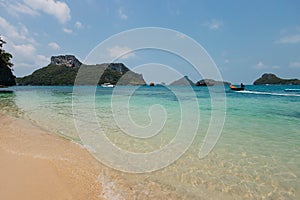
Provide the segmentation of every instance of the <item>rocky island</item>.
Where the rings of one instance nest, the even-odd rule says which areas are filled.
[[[185,86],[189,85],[194,86],[206,86],[223,85],[229,85],[232,83],[223,81],[218,81],[211,79],[203,79],[195,83],[188,78],[188,76],[185,76],[175,81],[170,84],[172,86]]]
[[[170,86],[186,86],[190,85],[192,86],[196,85],[187,77],[189,76],[185,76],[171,83]]]
[[[278,77],[274,74],[270,73],[266,73],[261,76],[261,77],[254,81],[253,85],[262,85],[271,84],[288,85],[300,85],[300,80],[298,79],[283,79]]]
[[[20,78],[17,78],[17,84],[20,85],[74,85],[75,80],[80,69],[82,70],[79,76],[80,80],[78,84],[82,85],[99,84],[108,83],[122,85],[145,85],[146,83],[143,78],[141,74],[138,74],[130,70],[122,63],[107,63],[92,65],[87,65],[83,64],[73,55],[61,55],[57,56],[51,56],[51,63],[47,66],[37,70],[32,73],[31,75]],[[103,74],[100,78],[96,76],[101,73]],[[95,80],[100,80],[96,84]]]
[[[231,83],[229,82],[222,81],[218,81],[211,79],[203,79],[201,80],[197,82],[196,81],[196,86],[207,86],[222,85],[231,85]]]

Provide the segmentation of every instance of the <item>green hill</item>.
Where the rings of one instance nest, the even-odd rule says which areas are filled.
[[[253,85],[258,85],[275,84],[280,84],[285,85],[283,84],[290,85],[298,85],[300,84],[300,80],[298,79],[282,79],[278,77],[274,74],[268,73],[266,73],[261,76],[261,77],[254,81]]]
[[[78,68],[74,68],[63,66],[59,66],[51,64],[47,65],[49,66],[44,67],[33,72],[31,75],[16,79],[18,85],[71,85],[73,84],[76,77],[77,71],[78,73]]]
[[[93,65],[78,65],[78,60],[71,56],[72,60],[69,59],[70,57],[57,56],[51,58],[51,63],[47,66],[37,70],[32,73],[31,75],[16,79],[18,85],[73,85],[77,77],[77,84],[83,85],[87,85],[96,84],[95,81],[99,80],[97,84],[109,83],[113,84],[124,85],[145,85],[146,83],[141,75],[131,71],[122,63],[109,63]],[[76,76],[80,69],[80,76],[76,77]],[[97,76],[102,73],[101,77]]]

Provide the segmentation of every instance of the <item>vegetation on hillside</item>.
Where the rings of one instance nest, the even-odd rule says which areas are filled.
[[[15,76],[12,73],[12,67],[13,65],[11,61],[12,57],[12,55],[4,50],[3,47],[3,46],[6,42],[0,37],[0,85],[10,86],[16,84],[15,80]]]
[[[262,77],[261,77],[256,80],[255,80],[253,84],[256,85],[275,84],[285,84],[298,85],[300,84],[300,80],[298,79],[282,79],[278,77],[274,74],[268,73],[264,74],[263,73]]]
[[[17,78],[18,85],[74,85],[76,77],[77,79],[76,84],[81,85],[90,85],[107,83],[125,85],[141,85],[145,84],[145,82],[142,77],[142,76],[131,71],[128,68],[124,71],[117,70],[120,69],[114,65],[116,64],[83,65],[80,67],[72,67],[61,65],[50,64],[43,68],[37,70],[30,75],[22,78]],[[118,64],[123,66],[124,69],[124,64]],[[102,74],[102,76],[98,77],[99,74]]]

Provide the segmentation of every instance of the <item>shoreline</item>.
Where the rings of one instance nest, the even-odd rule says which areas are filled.
[[[213,151],[204,159],[199,159],[198,155],[200,146],[203,140],[210,116],[210,97],[208,91],[202,92],[197,101],[201,102],[200,108],[202,120],[198,134],[193,143],[183,155],[173,163],[162,169],[150,173],[136,174],[118,171],[101,163],[82,146],[64,135],[77,137],[72,110],[72,92],[70,88],[46,87],[37,88],[33,87],[17,90],[14,95],[3,95],[1,103],[0,126],[0,199],[105,199],[203,199],[293,199],[299,196],[299,164],[297,166],[299,141],[299,114],[295,111],[300,109],[299,105],[294,97],[278,96],[277,93],[283,92],[283,87],[273,86],[259,88],[255,86],[257,92],[263,91],[268,94],[272,91],[274,95],[240,94],[228,93],[227,97],[228,101],[226,113],[226,121],[222,135]],[[145,152],[149,149],[160,148],[166,144],[179,121],[177,110],[172,93],[166,92],[159,100],[171,114],[165,132],[152,140],[144,141],[134,140],[121,132],[112,122],[109,96],[105,92],[97,94],[97,115],[111,140],[117,146],[135,152]],[[146,88],[137,93],[133,105],[137,111],[136,118],[144,120],[144,114],[143,109],[155,102],[148,96],[158,95],[166,90],[161,88],[152,93]],[[83,110],[90,107],[83,104]],[[255,124],[255,132],[252,125]]]
[[[1,114],[0,117],[0,159],[1,163],[0,170],[0,199],[20,199],[24,200],[53,199],[102,199],[102,185],[98,179],[100,171],[100,164],[89,153],[89,152],[80,146],[70,141],[33,125],[30,121]]]

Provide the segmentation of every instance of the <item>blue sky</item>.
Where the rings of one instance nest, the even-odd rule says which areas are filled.
[[[285,78],[300,78],[300,1],[294,0],[255,0],[251,1],[237,0],[220,1],[214,0],[203,1],[199,0],[190,1],[186,0],[158,0],[146,1],[130,0],[126,1],[116,0],[83,0],[79,1],[71,0],[9,0],[0,0],[0,33],[7,42],[5,49],[13,54],[14,72],[17,76],[28,75],[38,68],[49,65],[51,55],[68,54],[73,54],[83,61],[93,48],[109,37],[120,32],[135,28],[150,27],[159,27],[171,29],[181,32],[192,38],[204,47],[215,62],[223,78],[234,83],[251,83],[264,72],[271,72]],[[175,62],[173,57],[162,54],[144,51],[135,53],[130,56],[125,56],[120,60],[130,68],[134,68],[138,65],[153,62],[165,64],[180,70],[182,74],[187,75],[195,81],[201,78],[186,66],[184,62]],[[159,78],[155,75],[161,72],[145,70],[146,81],[153,80],[157,82],[163,81],[164,75]],[[122,52],[130,47],[116,46],[109,52],[114,53]]]

